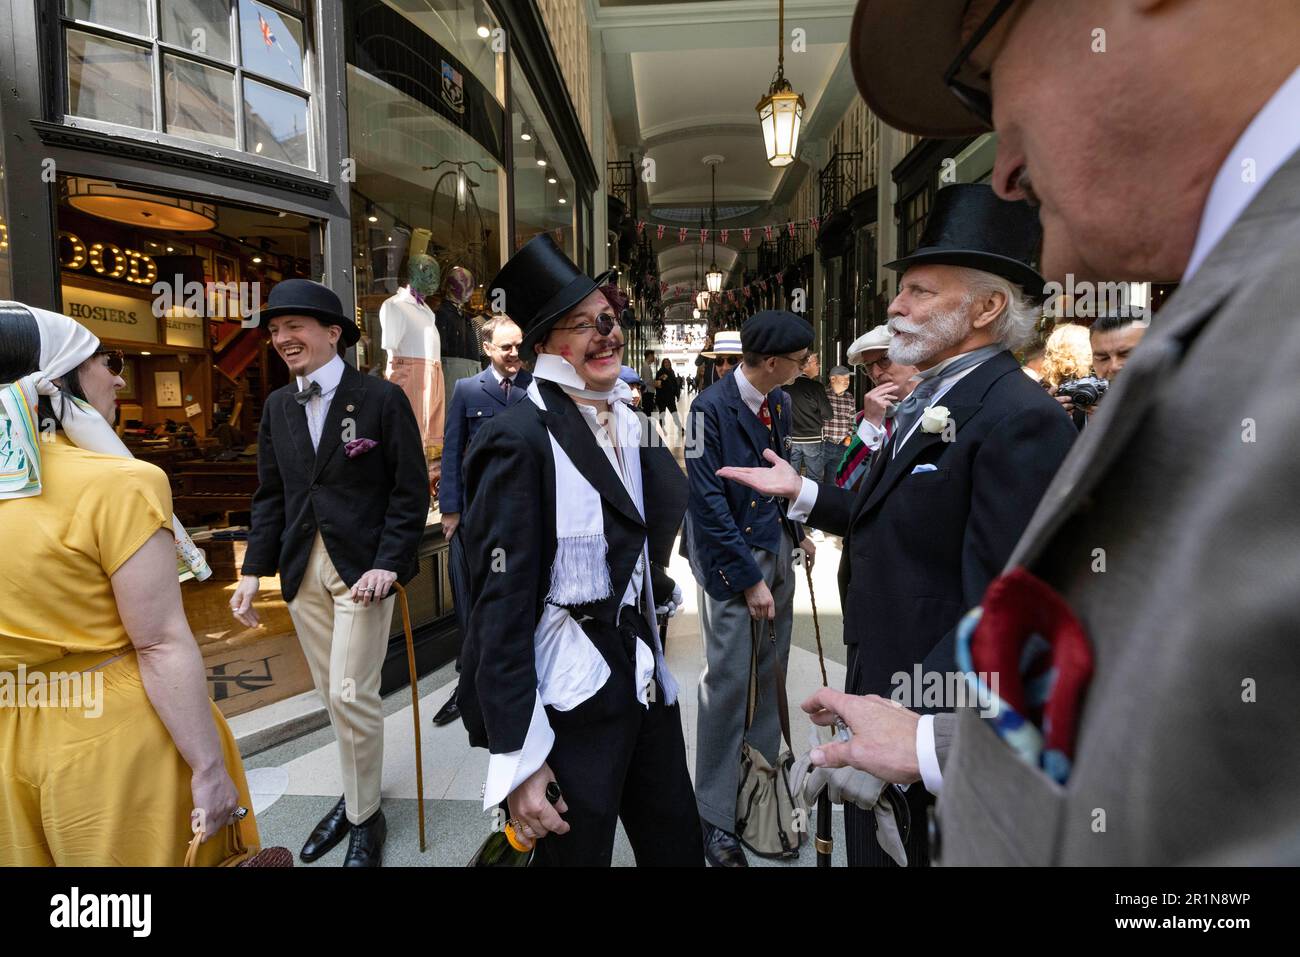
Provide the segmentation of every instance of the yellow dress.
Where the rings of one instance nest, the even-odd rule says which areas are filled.
[[[180,865],[191,835],[191,772],[146,694],[133,647],[118,614],[110,578],[158,529],[170,529],[171,497],[166,475],[152,464],[80,450],[61,436],[42,446],[42,495],[0,501],[0,866],[76,865],[91,866]],[[246,807],[252,806],[235,740],[217,707],[211,704],[227,768]],[[199,865],[215,865],[226,852],[220,837],[200,847]],[[256,825],[251,813],[240,826],[245,845],[257,847]]]

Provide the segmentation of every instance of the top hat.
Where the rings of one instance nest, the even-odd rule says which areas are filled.
[[[961,25],[970,0],[859,0],[851,25],[849,43],[851,66],[858,87],[871,112],[896,129],[929,137],[950,138],[986,132],[989,128],[957,99],[944,83],[944,74],[963,47]],[[989,82],[968,65],[959,76],[964,85],[987,91]]]
[[[715,333],[712,351],[700,352],[705,358],[716,358],[720,355],[741,355],[743,351],[741,341],[741,337],[739,331],[719,331]]]
[[[954,184],[938,190],[917,248],[906,256],[884,265],[899,272],[916,265],[934,264],[962,266],[998,275],[1017,285],[1035,301],[1043,299],[1044,279],[1030,264],[1037,258],[1042,234],[1036,210],[1024,201],[1008,201],[999,199],[989,184]]]
[[[325,285],[305,278],[294,278],[279,282],[272,288],[265,305],[257,314],[259,324],[265,331],[270,320],[278,316],[289,315],[302,315],[314,317],[327,325],[339,325],[345,345],[352,346],[359,340],[361,332],[354,320],[344,314],[339,297]]]
[[[614,271],[610,270],[595,278],[588,277],[570,260],[547,233],[541,233],[530,240],[507,261],[489,285],[488,298],[495,303],[498,289],[505,294],[502,308],[521,328],[524,334],[520,347],[520,354],[531,358],[532,347],[541,340],[557,321],[589,295],[612,278]]]

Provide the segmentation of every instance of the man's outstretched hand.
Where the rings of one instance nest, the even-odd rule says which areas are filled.
[[[726,466],[715,472],[719,477],[737,482],[753,489],[764,495],[794,499],[799,493],[802,487],[801,478],[795,469],[775,452],[769,449],[763,452],[764,458],[771,463],[771,468],[755,467],[740,467]]]
[[[837,717],[842,718],[853,734],[849,741],[834,741],[813,749],[810,756],[813,767],[855,767],[891,783],[908,784],[921,779],[916,748],[917,725],[920,716],[897,703],[874,695],[854,696],[823,687],[801,705],[816,725],[833,726]]]

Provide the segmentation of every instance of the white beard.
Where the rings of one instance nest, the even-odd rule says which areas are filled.
[[[888,356],[891,362],[907,365],[919,365],[939,353],[956,346],[971,333],[971,323],[968,313],[969,302],[964,300],[957,308],[949,312],[934,313],[924,325],[915,325],[893,317],[887,323],[894,334],[890,341]]]

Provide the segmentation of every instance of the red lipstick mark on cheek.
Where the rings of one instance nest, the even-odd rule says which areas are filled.
[[[568,346],[562,346],[560,350],[560,355],[567,360],[572,358],[572,352]]]

